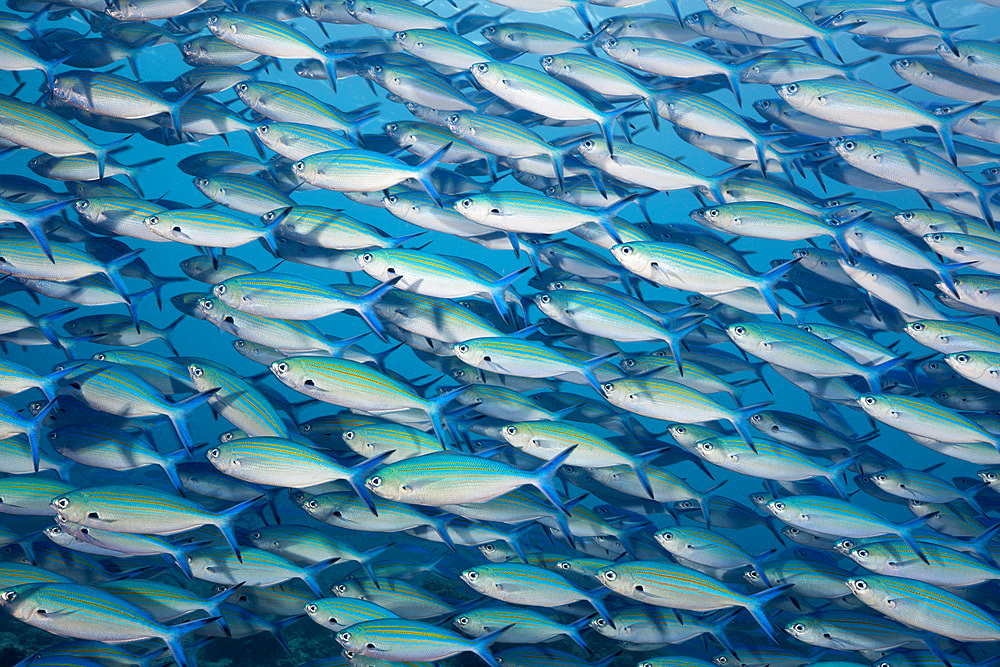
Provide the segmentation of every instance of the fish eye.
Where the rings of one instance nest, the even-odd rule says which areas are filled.
[[[281,373],[284,373],[288,371],[288,364],[284,362],[283,362],[276,364],[276,370]]]
[[[5,591],[0,597],[6,602],[10,602],[15,600],[19,595],[14,591]]]
[[[873,405],[877,402],[875,398],[871,396],[867,396],[863,399],[866,405]]]
[[[467,353],[469,350],[469,346],[464,344],[460,345],[457,348],[460,353]]]
[[[77,209],[80,210],[84,210],[89,207],[90,203],[88,200],[82,200],[78,202],[77,203]]]
[[[913,323],[910,327],[915,331],[920,331],[924,330],[925,326],[923,323]]]
[[[863,580],[856,580],[855,583],[855,588],[858,590],[866,590],[868,587],[867,583]]]
[[[489,66],[485,63],[480,63],[473,66],[474,71],[478,73],[485,73],[489,71]]]
[[[155,226],[159,223],[159,219],[158,216],[148,216],[150,217],[146,218],[146,223],[151,226]]]
[[[795,632],[800,633],[804,632],[806,628],[805,627],[804,625],[800,623],[796,623],[792,628]]]
[[[718,656],[715,660],[716,664],[723,665],[728,663],[728,659],[727,656]]]
[[[606,383],[602,385],[602,389],[603,389],[605,393],[610,393],[614,390],[614,386],[613,383]]]
[[[192,375],[196,377],[202,377],[205,371],[200,367],[196,366],[192,366],[190,370]]]
[[[466,573],[467,580],[474,581],[478,579],[479,575],[475,570],[471,570]]]
[[[956,361],[960,363],[966,363],[969,361],[969,357],[964,354],[960,354],[955,357]]]
[[[379,476],[372,476],[368,481],[369,485],[373,487],[377,487],[381,486],[382,482],[382,478]]]
[[[903,68],[905,68],[909,67],[911,63],[908,59],[902,59],[898,61],[898,65]]]
[[[515,426],[512,425],[505,427],[504,432],[508,435],[512,436],[516,434],[518,429]]]
[[[216,24],[219,20],[219,19],[218,15],[211,15],[207,20],[207,25],[212,25]]]
[[[64,509],[68,507],[70,503],[69,499],[65,497],[62,497],[54,501],[55,506],[60,509]]]
[[[773,503],[775,504],[773,505],[776,510],[781,511],[785,509],[786,507],[785,503],[778,501]]]
[[[858,549],[856,553],[857,553],[858,557],[862,558],[866,558],[870,555],[867,549]]]
[[[547,56],[542,59],[541,63],[543,66],[547,65],[551,65],[554,61],[553,57],[551,56]]]
[[[464,616],[461,616],[456,619],[456,622],[460,625],[466,625],[470,622],[469,621],[468,617]]]
[[[617,573],[611,570],[604,572],[604,578],[609,581],[613,581],[617,579]]]
[[[567,570],[571,569],[570,568],[570,564],[565,561],[561,561],[557,563],[556,567],[560,569]]]
[[[717,217],[719,214],[719,210],[715,208],[711,209],[710,209],[706,212],[709,217]]]
[[[539,297],[540,302],[544,303],[548,303],[551,301],[551,297],[546,294],[544,294]]]
[[[373,255],[370,253],[364,253],[361,258],[365,263],[373,261]]]
[[[759,574],[756,570],[752,569],[751,569],[746,572],[747,577],[752,578],[750,579],[755,579],[759,578]]]
[[[846,141],[843,145],[846,150],[850,151],[855,150],[856,146],[855,142],[851,141]]]
[[[738,326],[733,329],[734,333],[741,336],[746,334],[746,328],[742,326]]]
[[[342,437],[345,441],[349,441],[354,439],[355,435],[356,434],[352,431],[350,430],[343,433]]]
[[[343,632],[338,635],[338,639],[342,641],[349,641],[351,637],[351,633],[347,632]]]
[[[710,442],[703,442],[698,444],[702,447],[703,451],[711,451],[714,449],[714,445]]]
[[[213,448],[207,452],[207,457],[211,459],[219,458],[221,452],[219,448]]]
[[[227,289],[225,285],[224,284],[220,284],[215,287],[215,290],[217,294],[222,295],[226,293]]]
[[[603,43],[607,46],[611,48],[615,48],[618,44],[618,43],[617,39],[613,38],[612,38]]]
[[[621,254],[625,255],[629,255],[633,252],[633,248],[631,246],[625,245],[627,246],[623,246],[620,250]]]
[[[305,611],[310,614],[315,613],[318,609],[317,605],[313,604],[309,604],[305,606]]]
[[[790,83],[785,86],[785,90],[789,93],[794,94],[798,92],[799,88],[798,84],[794,83]]]

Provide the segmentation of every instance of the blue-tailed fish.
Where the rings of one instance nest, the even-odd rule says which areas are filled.
[[[216,526],[223,535],[234,553],[240,554],[234,531],[234,522],[238,515],[257,502],[256,498],[238,504],[222,512],[209,512],[193,502],[167,492],[135,486],[105,486],[101,487],[88,487],[58,494],[50,499],[51,506],[57,515],[58,520],[114,532],[148,535],[169,535],[208,525]]]

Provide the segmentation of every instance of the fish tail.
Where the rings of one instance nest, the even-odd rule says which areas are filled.
[[[365,485],[365,481],[369,473],[381,464],[386,459],[396,452],[391,450],[371,459],[366,460],[350,468],[350,476],[347,481],[357,494],[366,504],[372,513],[377,516],[377,510],[373,499],[368,489]]]
[[[609,593],[610,589],[605,589],[590,590],[588,596],[588,601],[598,613],[599,616],[604,619],[607,624],[612,628],[616,627],[612,617],[601,598]]]
[[[362,318],[381,340],[386,341],[387,339],[380,321],[377,316],[374,310],[374,306],[402,279],[401,275],[380,284],[360,297],[354,305],[353,310]]]
[[[785,584],[783,585],[774,587],[749,596],[747,599],[745,607],[749,613],[753,616],[760,626],[775,643],[779,643],[773,627],[764,610],[764,608],[768,602],[781,595],[791,588],[795,584]]]
[[[418,165],[418,171],[414,176],[438,207],[444,207],[441,199],[435,187],[431,178],[435,169],[446,153],[451,149],[453,142],[448,142],[429,157]]]
[[[193,663],[188,658],[181,642],[183,638],[194,631],[217,621],[219,617],[207,617],[185,622],[167,627],[167,633],[162,638],[178,667],[191,667]]]
[[[206,599],[205,611],[211,616],[216,616],[219,627],[221,628],[228,637],[232,636],[231,630],[222,613],[221,607],[233,592],[244,586],[246,582],[240,582],[214,594]]]
[[[358,562],[375,585],[379,590],[380,586],[372,563],[377,558],[392,547],[395,544],[391,542],[362,553]]]
[[[524,267],[506,275],[491,283],[489,289],[491,299],[497,309],[499,314],[506,320],[508,316],[509,312],[505,299],[507,291],[510,289],[512,284],[525,273],[531,270],[530,267]]]
[[[235,532],[235,520],[245,510],[255,505],[266,496],[262,495],[239,503],[216,514],[214,523],[238,559],[242,564],[242,555],[240,550]]]
[[[25,429],[25,433],[28,439],[31,452],[34,471],[38,472],[39,468],[40,454],[40,432],[44,422],[53,408],[56,406],[57,399],[53,399],[48,402],[44,408],[28,422]]]
[[[781,319],[779,307],[774,292],[775,287],[780,280],[788,273],[801,258],[797,257],[774,268],[759,276],[759,282],[757,286],[758,291],[768,304],[775,316]]]
[[[722,614],[714,619],[709,627],[709,634],[721,645],[728,650],[735,656],[739,655],[736,651],[726,632],[726,627],[738,612],[738,610],[733,610]],[[758,572],[761,572],[763,578],[763,570],[757,566]]]
[[[193,580],[193,574],[187,561],[187,556],[192,552],[205,546],[211,545],[212,541],[199,541],[177,545],[169,554],[163,554],[168,562],[176,565],[189,580]],[[216,609],[215,613],[221,615]]]
[[[573,445],[560,453],[531,472],[528,482],[542,493],[550,503],[564,514],[569,515],[570,511],[559,496],[554,486],[554,481],[561,466],[572,454],[579,445]]]
[[[44,230],[44,223],[47,219],[71,205],[74,200],[64,200],[37,207],[31,210],[31,216],[24,216],[24,220],[19,221],[25,228],[53,264],[55,263],[52,251]]]
[[[170,409],[166,415],[173,425],[181,443],[187,452],[193,452],[194,448],[193,440],[188,427],[187,420],[193,410],[209,400],[220,389],[216,387],[199,393],[171,405]]]
[[[589,627],[591,620],[595,617],[592,615],[587,615],[565,626],[565,630],[564,634],[572,641],[589,655],[593,656],[593,651],[589,648],[583,638],[581,633]]]
[[[844,500],[848,498],[846,473],[853,464],[861,458],[861,455],[855,455],[846,458],[829,467],[827,478]]]
[[[339,561],[340,557],[333,557],[308,566],[303,569],[303,580],[316,595],[322,597],[323,593],[322,589],[317,580],[317,576],[322,572]]]
[[[432,423],[436,437],[443,443],[447,443],[451,439],[446,435],[450,432],[445,428],[445,409],[448,403],[468,389],[465,385],[457,388],[447,391],[435,397],[428,399],[424,409]]]
[[[957,156],[953,136],[953,129],[956,124],[981,107],[985,103],[983,102],[968,105],[968,106],[938,119],[932,126],[937,133],[950,161],[957,166]],[[986,211],[983,218],[992,224],[991,215]]]
[[[734,95],[738,106],[742,108],[742,96],[740,86],[740,66],[730,66],[726,68],[725,74],[728,86]]]
[[[873,393],[881,393],[882,390],[881,377],[894,368],[904,363],[909,355],[907,353],[883,362],[867,367],[865,376],[870,388]]]
[[[57,322],[79,309],[75,306],[72,307],[63,308],[36,318],[35,325],[52,345],[59,348],[63,347],[59,336],[54,327]]]
[[[924,563],[928,563],[926,556],[916,540],[915,535],[916,531],[924,526],[929,521],[940,513],[936,511],[919,517],[896,526],[896,534],[916,553]]]
[[[601,393],[600,384],[594,374],[597,368],[609,360],[619,355],[621,352],[613,352],[596,356],[580,364],[577,370],[598,393]]]
[[[739,408],[735,410],[731,422],[733,426],[741,436],[746,444],[756,453],[756,447],[753,442],[752,437],[753,427],[750,418],[754,413],[772,404],[772,402],[765,402]]]
[[[630,466],[649,498],[655,500],[655,495],[648,477],[647,468],[654,460],[668,451],[672,451],[675,448],[668,446],[654,449],[638,455],[635,457]]]
[[[636,192],[610,205],[601,210],[598,222],[607,232],[616,243],[622,243],[621,238],[613,223],[614,218],[623,210],[633,202],[638,203],[640,195]]]
[[[163,457],[160,463],[160,466],[177,492],[184,497],[184,489],[177,473],[177,464],[186,461],[189,456],[189,452],[182,448]]]
[[[183,106],[194,97],[205,84],[203,81],[184,93],[175,101],[171,102],[169,106],[169,114],[171,118],[174,130],[178,138],[183,138],[183,133],[181,119],[181,114]]]
[[[616,109],[601,114],[599,124],[601,128],[604,139],[608,147],[610,156],[614,158],[613,129],[615,123],[619,123],[628,140],[630,140],[629,133],[627,126],[624,122],[624,116],[636,106],[644,102],[641,98]]]
[[[484,662],[492,667],[500,667],[500,664],[489,649],[490,646],[497,641],[500,636],[516,624],[511,623],[499,629],[476,638],[472,643],[469,650],[474,653]]]
[[[446,19],[447,30],[457,35],[461,35],[463,33],[458,30],[458,24],[462,18],[463,18],[477,6],[474,2],[472,5],[458,11],[454,14]]]
[[[126,253],[115,259],[107,263],[104,268],[104,273],[112,284],[117,292],[122,296],[126,303],[130,303],[131,298],[125,285],[121,271],[138,257],[142,253],[144,249],[140,248]],[[138,324],[136,328],[138,332]]]
[[[99,177],[99,182],[103,183],[106,161],[109,154],[125,144],[134,136],[130,134],[123,138],[103,145],[95,145],[95,149],[93,153],[98,163]]]

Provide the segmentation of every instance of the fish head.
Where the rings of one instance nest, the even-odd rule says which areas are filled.
[[[493,588],[496,583],[496,578],[490,570],[485,566],[479,566],[464,570],[460,574],[460,578],[470,587],[480,593],[484,593]]]
[[[844,160],[853,166],[858,167],[873,162],[877,163],[880,158],[881,148],[866,140],[860,137],[846,137],[837,139],[833,143],[833,148]]]
[[[600,47],[609,57],[618,62],[628,65],[634,65],[640,63],[643,58],[643,51],[638,43],[631,39],[627,38],[620,38],[612,37],[601,42]]]
[[[473,65],[468,69],[480,86],[492,92],[496,90],[505,89],[509,86],[509,81],[505,78],[503,68],[501,63],[493,62],[480,62]]]
[[[531,445],[535,436],[531,422],[509,423],[501,428],[501,433],[505,441],[514,446],[520,448],[524,448]]]
[[[995,355],[987,356],[974,351],[958,352],[947,354],[945,358],[946,363],[959,374],[966,378],[974,381],[986,377],[994,380],[1000,376],[1000,364],[997,364]]]
[[[543,69],[550,75],[555,77],[566,76],[572,73],[572,64],[565,59],[557,55],[547,55],[540,59],[540,63]]]
[[[643,591],[643,582],[638,580],[627,564],[618,564],[599,569],[595,575],[600,584],[619,594],[639,600]]]
[[[53,498],[49,505],[56,512],[56,520],[61,524],[70,522],[86,526],[100,527],[105,524],[101,517],[100,509],[90,502],[85,489],[75,491]]]
[[[713,438],[700,441],[694,444],[694,448],[700,457],[712,463],[720,463],[728,459],[735,462],[738,455],[728,451],[723,438]]]
[[[774,87],[780,98],[797,110],[804,111],[814,106],[819,106],[823,104],[822,96],[814,94],[813,88],[805,82],[793,82],[774,86]]]
[[[490,348],[484,341],[476,340],[470,340],[452,345],[452,350],[461,361],[475,368],[485,368],[489,369],[492,361]]]
[[[355,260],[364,272],[378,281],[383,282],[394,279],[400,274],[394,264],[392,254],[385,249],[371,248],[363,252],[359,253],[355,256]]]
[[[863,394],[857,398],[857,402],[865,413],[877,420],[889,420],[898,419],[900,415],[896,405],[894,403],[891,396],[876,394]]]
[[[0,589],[0,607],[19,620],[26,620],[34,616],[38,620],[42,620],[48,611],[40,607],[41,601],[34,593],[42,591],[44,584],[36,583],[28,583],[14,586],[8,586]],[[42,611],[41,615],[36,613]]]
[[[205,455],[210,464],[220,471],[226,474],[236,474],[241,468],[241,461],[231,448],[225,444],[221,444],[206,450]]]
[[[801,616],[794,618],[783,627],[784,631],[791,636],[805,643],[813,643],[822,633],[822,628],[819,623],[807,616]]]
[[[879,590],[878,581],[878,577],[870,576],[861,576],[851,577],[845,582],[847,586],[856,597],[870,606],[885,598],[885,594]]]

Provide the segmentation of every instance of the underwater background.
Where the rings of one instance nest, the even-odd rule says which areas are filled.
[[[959,485],[978,483],[977,474],[989,465],[947,457],[918,444],[904,432],[868,418],[856,405],[812,399],[809,393],[762,364],[766,385],[749,372],[725,377],[737,387],[739,406],[771,403],[769,408],[841,425],[846,431],[835,428],[858,460],[846,476],[850,503],[899,525],[915,517],[903,500],[859,484],[854,475],[869,475],[894,464],[912,471],[934,467],[933,474],[943,479],[963,478]],[[318,400],[295,405],[306,398],[278,381],[265,366],[244,357],[232,346],[236,336],[177,308],[171,298],[183,293],[209,294],[216,281],[200,282],[182,272],[181,262],[200,253],[194,245],[181,242],[158,242],[120,236],[130,249],[144,249],[140,256],[154,276],[176,280],[163,284],[161,294],[138,298],[133,305],[143,323],[162,330],[162,340],[153,340],[135,349],[166,357],[200,358],[230,368],[235,375],[268,389],[295,406],[284,416],[300,424],[340,412],[338,407]],[[824,138],[773,125],[764,130],[766,120],[755,112],[755,102],[777,98],[772,85],[741,84],[742,105],[737,105],[723,78],[696,77],[680,80],[650,74],[643,80],[667,93],[678,87],[702,92],[755,121],[762,134],[771,133],[792,148],[794,186],[784,181],[780,169],[769,169],[767,178],[787,188],[798,188],[816,201],[836,200],[858,202],[857,210],[880,206],[869,219],[901,233],[886,210],[926,209],[925,201],[916,189],[875,179],[859,172],[845,173],[829,167],[831,151]],[[317,45],[337,39],[348,52],[356,39],[361,51],[336,65],[338,71],[370,65],[380,57],[366,40],[376,37],[393,44],[392,31],[366,24],[323,23],[325,34],[319,23],[301,14],[309,11],[311,6],[273,1],[236,4],[235,8],[209,2],[192,11],[179,22],[127,23],[161,31],[151,44],[130,47],[139,81],[175,100],[179,93],[166,85],[192,68],[183,58],[180,44],[210,32],[199,27],[213,14],[235,10],[265,17],[272,16],[294,26]],[[189,133],[185,142],[176,142],[168,119],[156,130],[109,121],[115,132],[100,129],[91,116],[90,121],[74,120],[98,145],[125,138],[121,149],[113,153],[113,159],[127,165],[157,160],[137,172],[134,183],[118,178],[104,178],[104,186],[142,187],[137,194],[147,201],[163,200],[169,209],[180,205],[195,208],[211,203],[193,182],[198,178],[177,166],[185,158],[205,151],[232,151],[255,161],[259,151],[249,132],[231,131],[223,137]],[[975,386],[950,371],[940,355],[914,341],[902,331],[902,323],[918,318],[898,314],[891,306],[881,306],[887,316],[882,326],[871,318],[854,318],[847,306],[837,311],[827,297],[865,310],[872,301],[863,288],[835,284],[826,294],[815,288],[815,274],[809,275],[796,266],[787,278],[794,286],[799,279],[812,281],[804,291],[784,290],[782,299],[815,308],[802,311],[803,317],[782,317],[783,323],[827,322],[851,329],[908,358],[883,379],[884,392],[930,397],[943,388]],[[274,162],[281,175],[276,189],[286,192],[296,206],[311,205],[335,209],[383,232],[386,237],[400,237],[424,231],[423,235],[400,242],[402,248],[418,248],[426,253],[454,256],[480,262],[502,277],[529,264],[528,255],[539,250],[526,247],[532,240],[525,234],[519,254],[508,248],[493,249],[453,234],[423,230],[392,215],[379,204],[380,196],[370,196],[364,204],[344,194],[298,182],[286,160]],[[333,529],[309,517],[283,491],[273,495],[276,510],[283,524],[305,524],[326,530],[363,551],[392,543],[381,556],[395,565],[393,577],[400,577],[400,563],[413,562],[413,581],[458,607],[477,596],[458,575],[464,570],[487,561],[476,545],[457,545],[457,551],[449,551],[439,541],[428,541],[406,534],[366,533]],[[794,600],[794,588],[789,597],[772,604],[767,612],[782,639],[782,656],[758,657],[756,650],[777,648],[747,614],[740,612],[732,627],[741,664],[795,665],[839,661],[877,664],[883,654],[899,656],[903,650],[911,652],[893,664],[940,663],[940,657],[930,653],[918,642],[867,652],[824,650],[786,636],[782,629],[789,618],[827,611],[821,599]],[[293,86],[348,113],[375,104],[371,117],[359,124],[361,143],[382,154],[394,151],[412,165],[421,161],[392,142],[382,130],[388,123],[416,120],[401,99],[357,76],[343,76],[334,93],[327,80],[312,80],[296,75],[296,59],[284,58],[252,73],[257,80]],[[620,290],[634,290],[638,298],[659,308],[666,301],[679,308],[690,304],[686,297],[696,292],[682,292],[637,279],[621,266],[609,250],[566,232],[549,235],[559,240],[555,247],[582,247],[601,259],[597,278],[553,268],[543,258],[541,279],[532,271],[513,284],[516,293],[527,298],[527,321],[502,321],[488,298],[473,295],[469,308],[509,334],[544,317],[530,299],[552,282],[564,279],[590,281]],[[336,634],[304,617],[282,628],[279,615],[262,614],[271,624],[279,622],[281,643],[267,630],[238,638],[218,637],[197,651],[197,664],[208,667],[265,665],[290,666],[340,654]],[[640,206],[628,206],[620,212],[621,218],[642,228],[645,208],[651,229],[722,238],[759,274],[772,268],[772,262],[793,259],[793,250],[810,246],[802,241],[786,241],[727,234],[697,227],[687,213],[711,204],[711,199],[683,189],[646,195],[646,187],[624,184],[625,191],[643,193]],[[105,34],[115,20],[92,7],[59,4],[47,5],[9,1],[8,8],[22,18],[40,12],[34,28],[41,37],[36,40],[27,32],[20,32],[20,39],[51,60],[61,59],[58,42],[70,43],[71,39],[110,40]],[[689,456],[674,456],[663,466],[698,491],[717,487],[712,493],[753,508],[749,496],[754,493],[839,496],[835,487],[820,481],[765,484],[760,477],[733,472],[709,463],[699,465]],[[82,361],[119,346],[102,345],[99,336],[80,334],[62,326],[83,315],[114,314],[129,317],[125,303],[108,306],[81,306],[55,326],[71,354],[36,339],[31,346],[22,346],[14,332],[0,337],[4,342],[3,358],[45,375],[72,358]],[[680,645],[624,646],[591,630],[583,634],[591,656],[565,637],[546,645],[572,655],[581,664],[633,665],[653,656],[687,656],[708,661],[727,649],[702,636]],[[748,164],[744,156],[724,161],[679,138],[668,120],[660,119],[656,128],[641,103],[627,116],[633,143],[674,158],[702,176],[719,175],[734,164]],[[40,181],[56,192],[55,200],[102,196],[98,180],[84,180],[82,190],[74,181],[44,177],[28,165],[40,153],[25,147],[5,153],[0,168],[0,196],[26,207],[45,202],[24,193],[21,177]],[[260,272],[275,271],[340,286],[352,281],[367,290],[380,282],[361,271],[345,272],[297,263],[293,255],[278,259],[260,242],[227,249],[220,259],[238,258]],[[490,45],[479,32],[493,23],[534,22],[578,36],[589,32],[574,9],[564,6],[545,13],[526,13],[483,2],[477,4],[465,18],[475,17],[464,37],[476,43]],[[641,498],[610,521],[632,526],[636,515],[649,521],[640,533],[631,533],[633,555],[641,559],[668,558],[651,537],[658,530],[672,525],[697,526],[700,516],[697,508],[672,513],[664,502],[656,512],[650,510],[656,503]],[[995,40],[999,8],[966,0],[944,0],[932,4],[937,23],[946,28],[972,26],[959,33],[961,40]],[[3,514],[3,532],[32,537],[37,565],[62,573],[87,571],[84,561],[73,564],[73,550],[53,547],[39,531],[51,524],[51,517]],[[383,366],[426,396],[458,386],[446,365],[430,366],[405,344],[381,359]],[[650,439],[640,444],[680,449],[665,429],[673,421],[637,416],[605,402],[595,388],[579,382],[570,385],[565,379],[547,384],[514,384],[519,393],[544,392],[554,388],[580,395],[580,401],[599,402],[621,418],[633,417]],[[886,91],[904,84],[888,64],[902,55],[862,48],[845,32],[835,32],[832,37],[846,63],[856,63],[876,54],[878,58],[851,68],[853,75]],[[0,665],[13,665],[64,639],[0,613]],[[83,575],[80,583],[92,583],[120,572],[143,579],[163,576],[205,596],[212,594],[215,583],[181,578],[177,569],[149,556],[122,560],[98,556],[108,573]],[[983,513],[960,499],[941,506],[955,513],[947,519],[963,526],[964,532],[949,525],[933,528],[956,543],[969,540],[993,525],[998,507],[996,493],[987,488],[977,492]],[[162,470],[154,466],[125,471],[110,470],[81,464],[72,466],[68,473],[72,485],[79,488],[109,484],[142,484],[168,491],[172,489]],[[766,510],[752,509],[761,518],[757,525],[712,527],[753,556],[781,554],[798,546],[786,537],[780,543],[775,535],[784,525],[776,522],[773,530],[767,527]],[[618,543],[600,553],[599,545],[591,541],[576,552],[555,531],[535,526],[521,537],[523,550],[561,554],[564,558],[586,555],[612,562],[633,560]],[[315,319],[312,324],[334,341],[366,334],[353,348],[377,356],[397,344],[396,340],[380,341],[361,318],[344,312]],[[725,42],[692,32],[687,43],[725,63],[741,62],[777,46],[811,52],[799,42],[770,42],[760,47]],[[690,349],[723,349],[739,357],[739,350],[719,332],[742,318],[733,310],[713,311],[712,295],[694,303],[689,314],[708,313],[701,325],[714,325],[716,333],[691,344]],[[189,460],[205,463],[205,450],[219,441],[219,436],[235,426],[203,405],[187,419],[194,443],[199,445]],[[3,302],[35,315],[50,313],[74,304],[37,294],[21,284],[16,274],[0,283]],[[540,122],[542,116],[496,106],[487,113],[519,119],[547,140],[601,136],[595,124],[561,126]],[[1,72],[0,92],[26,103],[48,105],[43,71]],[[82,247],[85,236],[108,233],[81,220],[72,206],[45,222],[50,240]],[[502,162],[496,183],[483,163],[471,161],[464,165],[444,164],[438,169],[456,171],[492,191],[530,191],[529,187],[518,182]],[[659,1],[625,7],[586,5],[585,13],[596,27],[612,17],[672,17],[670,4]],[[942,650],[958,664],[984,664],[996,654],[992,643],[942,642]],[[341,460],[354,462],[333,426],[325,422],[323,438],[316,440],[318,448]],[[629,435],[607,418],[575,414],[574,424],[609,437]],[[160,452],[172,452],[181,446],[169,422],[150,423],[150,435]],[[335,563],[318,577],[323,589],[364,572],[353,562]],[[261,117],[248,110],[232,88],[211,95],[253,126]],[[472,430],[471,412],[460,412],[448,420],[468,444],[490,440],[483,432]],[[962,104],[911,85],[898,94],[930,108],[944,104]],[[610,363],[665,348],[663,341],[618,342],[621,355]],[[247,511],[240,522],[242,543],[249,545],[245,535],[274,518],[262,505],[259,511]],[[995,613],[995,582],[987,581],[968,597]],[[1000,409],[995,393],[982,392],[981,404],[963,413],[990,416]],[[43,398],[37,389],[4,398],[12,407],[26,414],[28,404]],[[559,345],[558,333],[572,332],[572,328],[551,323],[529,337]],[[23,542],[1,547],[5,562],[30,561]],[[472,76],[451,75],[450,82],[478,101],[487,97],[475,91]],[[866,571],[825,544],[828,559],[845,570],[859,574]],[[455,7],[441,0],[435,0],[424,7],[445,18],[467,7],[464,2]],[[570,339],[570,346],[587,350],[589,356],[602,354],[610,343]],[[971,322],[994,333],[997,327],[991,310],[979,309]],[[933,144],[936,134],[907,129],[883,133],[886,138],[921,137]],[[542,54],[526,53],[509,61],[541,71]],[[987,154],[994,151],[993,145],[956,133],[956,140]],[[134,79],[129,67],[121,59],[97,69]],[[885,7],[911,9],[923,20],[928,20],[925,3],[884,3]],[[863,378],[854,375],[844,384],[858,396],[870,391]],[[513,664],[567,664],[568,656],[553,655]],[[678,4],[682,16],[705,11],[703,3],[683,0]],[[974,181],[983,182],[979,171],[992,165],[985,159],[980,163],[962,166]],[[446,660],[445,664],[466,665],[482,664],[474,654],[463,654]],[[567,622],[593,613],[585,604],[558,616]],[[591,495],[582,501],[582,507],[614,506],[614,501]],[[752,592],[739,572],[724,581],[733,589]],[[439,187],[446,206],[468,193]],[[57,411],[64,406],[58,402],[54,418],[42,431],[43,444],[50,429],[64,426]],[[203,501],[214,511],[230,504],[191,493],[187,497]],[[126,276],[131,294],[144,290],[151,282]],[[630,600],[613,594],[606,599],[612,610],[624,607]],[[591,488],[565,486],[564,499],[575,498]],[[257,216],[216,205],[213,210],[230,211],[243,220],[257,221]],[[919,288],[933,299],[935,292],[931,272]],[[779,321],[771,314],[743,314],[745,320]],[[284,585],[305,596],[311,593],[299,580]],[[511,59],[516,50],[491,50],[498,60]],[[582,589],[593,589],[599,584],[581,578],[572,580]],[[732,396],[712,394],[722,405],[736,406]],[[442,615],[432,622],[453,630],[450,616]],[[199,530],[195,539],[218,541],[218,535]],[[757,163],[753,163],[737,176],[758,176]],[[735,433],[728,423],[713,421],[719,432]],[[567,184],[590,184],[590,179],[567,176]],[[54,68],[55,74],[84,67],[60,64]],[[420,567],[439,557],[443,557],[431,573]],[[50,458],[61,459],[46,443],[42,451]],[[163,645],[154,641],[140,645],[153,652]],[[826,249],[829,238],[816,237],[816,246]],[[372,662],[332,662],[323,664],[397,664]],[[614,137],[625,146],[620,127],[615,126]],[[862,456],[872,456],[868,466],[857,467]],[[958,319],[963,311],[940,308]],[[888,458],[885,466],[876,465],[879,453]],[[429,421],[416,424],[433,435]],[[494,647],[495,653],[512,646],[501,642]],[[79,116],[69,110],[52,107],[72,118]],[[609,59],[599,46],[593,52],[605,60]],[[270,160],[275,154],[265,148],[262,159]],[[514,527],[496,523],[497,530],[509,531]],[[632,454],[654,448],[633,446]],[[55,479],[53,471],[35,474]],[[823,45],[823,57],[835,61]],[[404,186],[420,189],[414,180]],[[599,661],[621,650],[606,663]],[[827,156],[825,161],[815,157],[814,152]],[[552,186],[555,179],[549,178],[542,184]],[[576,168],[583,164],[577,160],[569,161]],[[850,608],[868,611],[862,604]],[[588,51],[578,48],[573,53],[584,54]],[[977,212],[965,210],[974,220]],[[875,438],[864,437],[877,429]],[[973,265],[965,273],[977,273]],[[611,106],[622,106],[617,98]],[[920,238],[910,237],[919,246]]]

